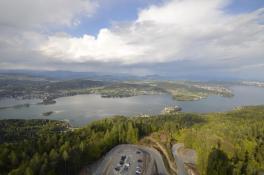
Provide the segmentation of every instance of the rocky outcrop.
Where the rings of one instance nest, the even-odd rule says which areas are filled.
[[[161,114],[170,114],[178,112],[182,110],[181,107],[177,106],[173,106],[175,107],[165,107],[161,112]]]

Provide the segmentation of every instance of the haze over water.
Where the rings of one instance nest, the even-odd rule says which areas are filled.
[[[0,107],[17,105],[18,104],[31,103],[30,107],[9,108],[0,110],[0,119],[8,118],[25,119],[38,119],[43,118],[61,120],[68,120],[75,126],[81,126],[91,121],[109,116],[118,115],[134,116],[141,114],[159,114],[165,106],[174,106],[176,105],[181,106],[184,112],[198,112],[202,113],[211,112],[219,112],[231,110],[234,107],[246,105],[257,105],[264,104],[264,88],[253,87],[249,86],[232,86],[231,88],[236,96],[229,98],[214,95],[207,97],[209,98],[196,101],[176,101],[172,99],[170,95],[148,95],[123,98],[103,98],[99,95],[92,94],[90,95],[78,95],[69,97],[65,97],[56,99],[57,104],[49,105],[36,105],[40,100],[24,100],[6,99],[0,100]],[[47,116],[43,116],[42,113],[53,111],[51,115]]]

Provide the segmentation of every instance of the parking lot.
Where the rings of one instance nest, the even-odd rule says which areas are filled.
[[[92,173],[96,175],[102,174],[113,175],[142,175],[163,174],[167,174],[162,160],[160,155],[155,155],[159,153],[157,152],[156,152],[150,149],[151,148],[146,148],[141,146],[133,145],[118,145],[118,146],[114,148],[109,152],[107,154],[98,165],[96,171]],[[157,162],[159,162],[159,165],[157,165]],[[160,169],[162,170],[157,170]]]

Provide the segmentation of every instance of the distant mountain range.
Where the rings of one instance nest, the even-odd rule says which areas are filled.
[[[62,71],[43,71],[23,70],[0,70],[0,74],[4,75],[15,76],[25,76],[38,77],[50,79],[68,80],[73,79],[88,79],[93,80],[112,81],[116,81],[137,80],[157,80],[166,79],[168,78],[157,75],[138,76],[127,74],[122,73],[118,74],[101,73],[93,72],[82,72]]]
[[[109,73],[89,72],[83,72],[61,71],[47,71],[25,70],[0,70],[0,74],[4,75],[15,76],[28,76],[32,77],[50,79],[61,80],[82,79],[96,80],[107,81],[117,81],[138,80],[181,80],[200,81],[204,81],[206,82],[211,81],[215,82],[216,81],[220,82],[247,81],[245,80],[252,81],[257,81],[259,80],[244,79],[236,78],[231,76],[229,77],[217,76],[213,76],[213,77],[209,75],[208,76],[200,75],[175,75],[165,75],[167,76],[155,74],[149,75],[140,76],[122,73],[117,74],[117,73],[113,74]]]

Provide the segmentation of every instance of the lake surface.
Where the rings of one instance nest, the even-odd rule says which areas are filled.
[[[199,112],[203,113],[208,112],[218,112],[230,110],[237,106],[250,105],[257,105],[264,104],[264,88],[249,86],[232,86],[231,88],[236,96],[229,98],[213,95],[208,97],[209,98],[196,101],[176,101],[172,99],[170,95],[148,95],[123,98],[103,98],[99,95],[79,95],[68,97],[64,97],[56,99],[57,104],[47,105],[40,105],[36,104],[41,101],[36,99],[30,100],[24,100],[6,99],[0,100],[0,107],[5,107],[23,104],[27,103],[32,105],[29,107],[21,107],[0,109],[0,119],[14,118],[19,119],[41,119],[39,118],[62,120],[68,120],[75,126],[81,126],[90,121],[103,118],[107,116],[120,115],[134,116],[140,114],[159,114],[164,107],[178,105],[186,112]],[[48,116],[43,116],[43,113],[51,111],[55,112]]]

